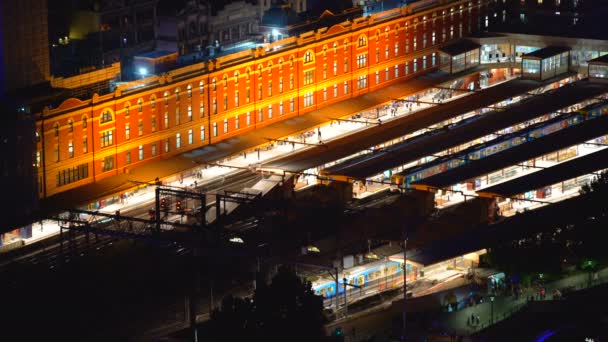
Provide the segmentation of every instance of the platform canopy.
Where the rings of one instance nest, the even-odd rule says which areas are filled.
[[[441,69],[452,74],[480,65],[480,49],[481,45],[469,40],[463,39],[453,43],[439,48],[441,61]]]

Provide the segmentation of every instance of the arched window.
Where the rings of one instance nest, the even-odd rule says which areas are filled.
[[[304,57],[304,63],[309,63],[314,62],[314,60],[313,53],[310,51],[306,51]]]
[[[237,71],[235,71],[234,76],[234,80],[235,84],[238,84],[239,80],[239,72]]]
[[[227,75],[224,75],[223,78],[223,86],[226,87],[227,87],[227,82],[228,78]]]
[[[113,120],[112,114],[109,110],[105,110],[107,111],[102,112],[101,119],[100,117],[100,122],[101,124],[105,123],[110,122]]]
[[[292,56],[294,55],[290,56],[290,67],[293,67],[294,60],[294,56]]]
[[[261,78],[262,76],[262,71],[263,67],[264,66],[260,65],[258,67],[258,77]]]
[[[202,94],[200,95],[204,94],[204,81],[200,81],[199,84],[199,94]]]
[[[343,45],[344,47],[344,51],[346,52],[348,48],[348,40],[345,40]]]
[[[59,125],[60,124],[56,123],[54,125],[54,136],[57,137],[59,136]]]
[[[138,112],[140,112],[140,114],[143,110],[143,101],[144,100],[140,99],[138,101]]]
[[[180,99],[179,95],[180,91],[179,87],[178,89],[177,87],[175,90],[175,95],[176,101],[179,101]]]
[[[156,99],[154,95],[150,97],[150,107],[154,109],[155,107],[155,103]]]
[[[217,80],[214,78],[212,81],[212,90],[215,91],[217,90]]]
[[[363,35],[361,35],[358,39],[358,47],[365,47],[366,45],[366,37]]]
[[[73,121],[74,120],[70,119],[68,121],[68,132],[73,132]]]
[[[87,115],[83,116],[82,121],[82,125],[83,129],[87,128],[88,120],[87,116],[85,116]]]
[[[125,107],[125,116],[129,116],[130,112],[130,104],[128,103],[126,103],[124,109]]]
[[[163,95],[164,99],[164,104],[167,105],[168,103],[168,98],[169,94],[166,90]]]
[[[189,84],[187,86],[187,94],[188,98],[191,98],[192,96],[192,86],[193,85]]]
[[[249,81],[250,79],[250,72],[251,72],[250,68],[247,68],[246,71],[246,81]]]
[[[282,71],[283,69],[283,60],[281,59],[279,59],[279,71]]]
[[[327,57],[327,45],[324,45],[323,48],[323,56],[324,58]]]
[[[272,75],[272,69],[273,65],[272,62],[269,62],[268,65],[268,74],[269,76]]]
[[[335,41],[333,45],[334,54],[338,53],[337,52],[337,49],[338,45]]]

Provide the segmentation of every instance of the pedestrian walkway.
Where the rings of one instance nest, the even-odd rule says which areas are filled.
[[[516,313],[524,307],[532,297],[536,300],[553,300],[553,291],[568,288],[578,290],[586,288],[590,285],[590,276],[588,272],[577,273],[544,285],[545,297],[542,299],[537,288],[526,288],[517,300],[514,296],[509,296],[499,295],[495,296],[493,302],[490,298],[490,294],[487,291],[483,292],[483,303],[468,307],[455,312],[443,313],[439,316],[438,321],[443,330],[449,333],[467,336],[479,331],[507,318]],[[598,271],[598,279],[593,281],[591,285],[597,285],[608,281],[608,267]]]

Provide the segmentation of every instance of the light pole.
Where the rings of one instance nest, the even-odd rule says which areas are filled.
[[[494,323],[494,315],[493,317],[494,311],[494,300],[495,298],[493,294],[491,297],[490,295],[491,307],[491,325],[495,324]]]

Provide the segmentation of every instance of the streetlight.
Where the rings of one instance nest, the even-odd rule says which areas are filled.
[[[494,322],[494,301],[495,297],[492,295],[491,297],[490,295],[491,305],[491,323],[493,326]]]

